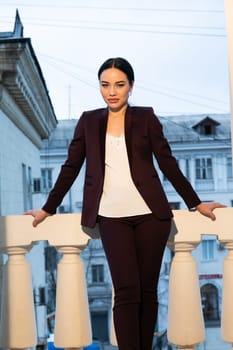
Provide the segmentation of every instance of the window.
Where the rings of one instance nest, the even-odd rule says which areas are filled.
[[[206,118],[205,118],[197,124],[193,126],[193,129],[199,133],[200,135],[207,136],[211,136],[216,135],[216,127],[220,125],[220,123],[207,116]]]
[[[33,292],[34,300],[35,305],[46,305],[46,291],[45,287],[37,287],[39,288],[34,288]]]
[[[212,179],[213,177],[212,160],[211,158],[199,158],[195,160],[196,175],[196,179],[200,179],[203,180],[208,179]]]
[[[34,178],[33,181],[33,192],[36,193],[40,193],[41,191],[41,179],[39,178]]]
[[[203,260],[213,260],[214,258],[214,254],[215,240],[211,239],[212,240],[202,240],[201,244],[202,250],[202,256]]]
[[[57,249],[55,247],[51,246],[47,246],[44,251],[45,259],[45,270],[48,271],[55,271],[57,268],[57,264],[58,256]]]
[[[49,192],[51,189],[53,184],[52,181],[52,169],[50,168],[43,168],[45,169],[41,169],[42,185],[42,192]]]
[[[210,124],[208,126],[208,124],[206,125],[202,125],[201,130],[201,134],[204,135],[211,135],[215,134],[215,126]]]
[[[23,189],[23,198],[24,206],[24,210],[27,210],[28,209],[27,200],[27,180],[26,165],[24,164],[22,164],[22,173]]]
[[[219,299],[218,295],[218,291],[216,287],[212,284],[208,283],[201,287],[201,293],[202,305],[203,313],[205,324],[207,327],[211,327],[217,326],[220,324],[219,305],[218,299]]]
[[[229,157],[227,159],[227,177],[228,179],[233,177],[232,164],[232,159],[233,158]]]
[[[104,265],[102,264],[95,264],[97,265],[92,265],[92,283],[103,283],[104,281]]]
[[[23,199],[24,209],[25,211],[31,208],[32,208],[32,180],[31,171],[31,167],[28,167],[24,164],[22,164],[22,175]]]
[[[93,339],[98,339],[99,342],[106,342],[109,340],[108,323],[108,313],[105,311],[96,312],[92,311],[91,314],[91,321],[92,329]],[[93,349],[97,349],[97,347],[93,347]],[[99,345],[98,348],[99,349],[100,349]]]

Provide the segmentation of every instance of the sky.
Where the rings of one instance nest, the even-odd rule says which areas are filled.
[[[0,0],[0,31],[12,31],[17,8],[24,27],[24,37],[29,37],[42,70],[56,115],[58,119],[78,118],[83,111],[105,106],[99,91],[97,72],[103,61],[110,57],[120,56],[129,60],[135,70],[135,83],[133,92],[129,102],[133,105],[152,106],[156,114],[162,116],[190,114],[230,113],[227,40],[225,26],[224,0],[134,0],[120,0],[116,1],[104,0]]]

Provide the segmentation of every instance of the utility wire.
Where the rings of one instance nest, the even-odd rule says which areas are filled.
[[[45,54],[44,54],[40,52],[38,52],[38,55],[43,58],[53,60],[51,61],[60,62],[63,64],[70,66],[76,67],[82,70],[85,70],[96,75],[96,71],[93,70],[87,67],[74,63],[70,61],[65,60],[55,57]]]
[[[31,18],[24,17],[24,20],[43,21],[51,23],[51,22],[56,23],[57,21],[60,27],[62,22],[63,23],[70,25],[70,23],[73,23],[77,25],[77,23],[85,24],[89,24],[112,25],[121,25],[150,27],[161,28],[172,28],[187,29],[208,30],[225,30],[225,27],[221,26],[201,26],[174,24],[165,24],[143,23],[122,22],[104,21],[98,21],[82,20],[78,19],[74,20],[66,20],[59,18],[60,19],[48,18],[42,18],[44,19],[29,17]],[[8,18],[12,18],[8,16],[3,17]],[[8,23],[12,21],[11,20],[6,22]]]
[[[189,93],[186,91],[179,90],[176,88],[170,88],[166,86],[162,86],[157,84],[153,84],[154,87],[156,88],[168,90],[172,91],[171,90],[176,93],[181,93],[182,95],[186,95],[190,96],[195,97],[213,102],[222,104],[227,105],[227,102],[225,101],[214,99],[209,97],[203,96],[197,94]],[[43,54],[40,51],[39,55],[42,57],[50,59],[53,61],[61,62],[62,63],[66,65],[71,66],[77,67],[82,70],[86,71],[95,75],[96,75],[96,72],[95,71],[88,68],[71,62],[72,61],[68,61],[61,59],[55,58],[55,57]],[[141,81],[137,81],[137,86],[139,86],[143,89],[148,89],[148,88],[144,86],[145,82]],[[150,86],[152,85],[150,82]]]
[[[210,37],[226,37],[226,34],[217,34],[205,33],[183,32],[151,30],[133,29],[124,28],[102,27],[91,26],[73,25],[69,25],[71,24],[65,25],[54,24],[48,23],[46,24],[42,22],[31,22],[29,21],[25,23],[28,24],[35,26],[52,27],[54,27],[62,29],[75,29],[96,30],[105,31],[126,32],[138,33],[157,34],[174,35],[178,36],[180,35],[189,36]]]
[[[177,95],[160,91],[153,89],[147,88],[143,86],[137,84],[137,86],[143,90],[147,91],[161,95],[171,98],[186,102],[187,102],[194,105],[201,106],[206,108],[210,108],[215,110],[223,112],[223,109],[217,107],[213,107],[213,105],[210,105],[212,106],[203,103],[195,102],[189,99],[177,96]]]
[[[150,86],[154,86],[156,89],[156,87],[160,89],[164,89],[169,91],[169,90],[173,92],[182,94],[183,95],[187,95],[189,96],[198,98],[210,101],[216,103],[222,104],[224,105],[228,105],[228,102],[221,100],[215,99],[210,97],[204,96],[198,94],[190,93],[186,91],[181,90],[176,88],[172,88],[165,86],[160,85],[158,84],[154,84],[150,82]],[[142,87],[144,87],[145,82],[141,81],[142,82],[138,81],[137,85],[143,83],[142,84]],[[145,88],[146,90],[146,87]]]
[[[137,87],[142,90],[151,92],[154,94],[162,95],[170,98],[175,99],[195,105],[213,109],[217,111],[225,112],[227,111],[223,111],[223,109],[217,107],[213,107],[213,105],[210,106],[210,105],[193,101],[189,99],[177,96],[176,94],[172,94],[168,92],[164,92],[156,89],[147,88],[137,83]],[[52,68],[64,73],[65,74],[81,82],[86,85],[90,86],[92,88],[97,89],[97,85],[91,82],[86,79],[80,77],[75,74],[68,72],[60,67],[61,66],[54,65],[54,63],[44,61],[46,62],[46,63],[52,67]]]
[[[129,11],[158,12],[168,12],[195,13],[222,13],[225,11],[223,10],[219,9],[213,10],[215,9],[191,9],[185,8],[181,9],[173,8],[166,9],[162,8],[155,8],[147,7],[149,8],[137,7],[115,7],[99,6],[67,5],[60,5],[52,4],[54,5],[45,4],[25,3],[13,2],[11,3],[7,2],[5,3],[1,3],[0,5],[3,6],[13,6],[20,7],[18,6],[31,7],[38,7],[62,9],[82,9],[105,10],[110,11],[108,10],[121,11]]]
[[[55,64],[50,62],[46,60],[44,62],[51,67],[56,70],[65,74],[66,75],[70,76],[75,79],[83,83],[84,84],[89,86],[89,87],[97,89],[97,85],[95,85],[95,84],[91,82],[86,79],[80,77],[75,74],[68,72],[60,67],[60,66],[55,65]]]

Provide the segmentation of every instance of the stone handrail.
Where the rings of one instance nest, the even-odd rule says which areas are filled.
[[[80,223],[80,214],[59,214],[50,217],[36,228],[31,227],[32,218],[28,216],[12,216],[0,217],[0,248],[8,257],[8,261],[4,266],[3,277],[0,334],[0,347],[21,349],[35,346],[37,341],[30,267],[24,255],[31,249],[35,241],[46,240],[63,254],[58,266],[55,331],[55,346],[65,348],[80,348],[92,342],[84,266],[79,254],[87,245],[90,237],[81,230]],[[195,349],[196,345],[205,340],[205,332],[201,305],[200,290],[196,263],[191,253],[194,248],[201,242],[202,234],[216,234],[219,240],[229,251],[224,263],[222,317],[222,337],[225,342],[233,343],[233,334],[232,330],[233,318],[233,225],[231,224],[233,216],[233,208],[216,209],[217,221],[212,221],[196,212],[190,212],[186,210],[174,211],[175,225],[168,244],[174,249],[175,253],[172,263],[170,275],[169,296],[168,339],[180,349]],[[115,333],[112,326],[111,335],[112,344],[116,345]]]

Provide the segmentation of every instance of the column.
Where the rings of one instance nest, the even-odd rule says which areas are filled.
[[[204,324],[202,313],[200,290],[198,278],[198,275],[196,262],[191,253],[192,249],[195,249],[196,244],[188,243],[175,243],[175,255],[172,262],[170,275],[169,290],[168,319],[168,340],[173,344],[177,345],[179,349],[187,350],[194,349],[197,344],[204,341],[205,337]]]
[[[55,329],[55,346],[63,348],[81,348],[92,343],[92,336],[87,293],[84,266],[83,262],[79,254],[81,251],[76,247],[69,246],[71,247],[58,247],[59,252],[63,253],[63,256],[58,265],[57,285],[56,306]]]
[[[221,323],[222,339],[226,342],[233,344],[233,335],[232,331],[233,319],[233,299],[232,301],[233,293],[233,277],[232,279],[233,273],[233,242],[232,240],[228,242],[221,241],[224,245],[229,251],[224,261],[223,276],[222,299],[222,310]]]
[[[189,161],[189,166],[190,178],[189,180],[193,187],[195,188],[195,181],[196,177],[195,170],[196,172],[195,167],[195,159],[191,158]]]
[[[7,262],[4,266],[3,275],[2,298],[1,320],[0,325],[0,347],[5,348],[16,348],[21,349],[35,346],[37,342],[36,325],[34,311],[32,281],[31,270],[29,265],[25,258],[26,249],[22,247],[12,247],[5,250],[9,257]]]

